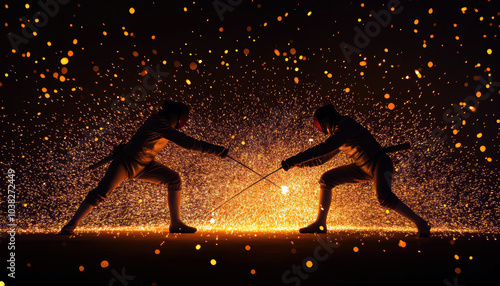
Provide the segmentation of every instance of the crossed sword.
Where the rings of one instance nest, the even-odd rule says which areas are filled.
[[[235,159],[228,155],[227,157],[247,169],[261,177],[261,178],[239,192],[234,195],[230,198],[217,207],[211,211],[205,214],[204,218],[209,214],[215,213],[216,211],[239,195],[252,187],[262,181],[265,180],[269,182],[282,191],[282,188],[272,181],[267,178],[282,169],[282,167],[279,168],[264,176],[254,170],[241,162]],[[120,144],[114,148],[113,153],[109,155],[105,158],[98,162],[90,166],[88,169],[92,171],[112,160],[118,153],[122,144]],[[403,143],[405,144],[400,144],[383,148],[386,153],[390,153],[399,151],[409,149],[411,148],[410,143]]]
[[[239,195],[252,187],[262,181],[265,180],[269,182],[281,190],[279,186],[267,178],[282,169],[281,167],[264,176],[254,170],[241,162],[235,159],[228,155],[227,157],[237,163],[254,173],[260,176],[261,178],[242,190],[234,195],[230,198],[217,207],[211,211],[205,214],[206,217],[209,214],[214,214],[216,211]],[[405,144],[400,144],[383,148],[386,153],[390,153],[409,149],[411,148],[410,143],[403,143]]]

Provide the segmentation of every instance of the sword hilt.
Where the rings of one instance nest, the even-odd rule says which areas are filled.
[[[387,153],[390,153],[405,150],[411,149],[411,146],[409,142],[405,143],[392,146],[384,147],[384,151]]]

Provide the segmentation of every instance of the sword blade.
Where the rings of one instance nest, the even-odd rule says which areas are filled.
[[[227,157],[235,162],[239,164],[245,168],[256,174],[261,177],[263,177],[263,175],[262,175],[246,165],[239,161],[235,159],[228,155]],[[265,180],[269,182],[275,186],[279,189],[281,190],[281,186],[280,188],[277,184],[270,180],[266,178]]]
[[[211,213],[213,214],[215,212],[227,203],[242,193],[247,190],[261,181],[265,180],[265,179],[278,171],[282,169],[282,167],[279,168],[270,173],[253,183],[249,186],[245,188],[241,191],[234,195],[216,208],[210,212],[205,215],[205,216]]]

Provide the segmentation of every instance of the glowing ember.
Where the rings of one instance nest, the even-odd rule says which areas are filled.
[[[398,246],[402,248],[406,247],[406,242],[402,240],[400,240],[398,244]]]
[[[282,186],[281,188],[281,192],[284,196],[285,195],[289,192],[289,188],[286,186]]]

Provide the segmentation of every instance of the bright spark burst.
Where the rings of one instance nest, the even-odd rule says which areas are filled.
[[[285,195],[289,192],[289,187],[285,186],[282,186],[281,188],[281,192],[284,196]]]

